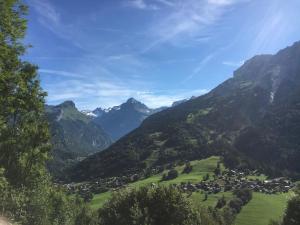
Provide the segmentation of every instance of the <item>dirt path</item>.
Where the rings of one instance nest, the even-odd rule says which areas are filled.
[[[8,222],[5,218],[1,217],[0,218],[0,225],[12,225],[12,224]]]

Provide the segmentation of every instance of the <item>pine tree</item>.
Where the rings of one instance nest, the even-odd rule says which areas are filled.
[[[0,100],[0,165],[5,171],[5,176],[10,183],[15,186],[26,186],[30,185],[39,177],[44,174],[44,165],[48,155],[49,147],[49,135],[46,121],[43,115],[45,92],[41,91],[40,83],[37,76],[37,67],[21,59],[26,50],[26,46],[22,43],[26,30],[26,21],[25,17],[28,8],[18,0],[1,0],[0,5]]]

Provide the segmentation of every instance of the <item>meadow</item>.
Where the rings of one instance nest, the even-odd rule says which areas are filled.
[[[253,198],[242,210],[238,215],[235,222],[235,225],[267,225],[271,219],[277,219],[282,216],[288,199],[290,195],[289,193],[283,194],[275,194],[271,195],[260,193],[253,193]],[[173,180],[165,181],[161,181],[162,175],[164,172],[130,184],[126,187],[131,188],[138,188],[149,185],[154,184],[162,185],[179,184],[182,182],[187,182],[196,183],[201,181],[208,173],[212,179],[215,168],[220,161],[220,157],[213,156],[207,159],[191,161],[190,163],[193,167],[192,171],[188,174],[183,174],[184,165],[175,167],[175,169],[179,172],[179,176]],[[214,207],[219,199],[224,196],[226,200],[230,200],[233,196],[231,192],[222,192],[215,194],[208,194],[206,201],[204,192],[200,191],[198,192],[194,192],[190,197],[194,204],[201,207]],[[112,191],[111,191],[95,195],[94,196],[90,204],[92,209],[96,210],[102,207],[105,202],[111,197]],[[261,175],[259,176],[252,176],[247,178],[264,180],[267,176]],[[224,166],[221,163],[221,170],[225,170]]]

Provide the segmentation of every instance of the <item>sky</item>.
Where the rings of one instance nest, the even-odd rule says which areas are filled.
[[[33,46],[23,58],[39,66],[39,76],[43,89],[48,92],[47,103],[53,105],[58,104],[66,100],[73,100],[79,109],[93,109],[97,107],[107,108],[120,104],[132,96],[152,108],[169,105],[174,101],[204,94],[232,76],[234,72],[246,60],[258,54],[274,54],[279,50],[300,40],[300,22],[299,18],[300,0],[137,0],[23,0],[29,5],[28,28],[25,43]]]

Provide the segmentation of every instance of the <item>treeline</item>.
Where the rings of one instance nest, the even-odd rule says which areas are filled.
[[[170,186],[168,187],[155,185],[132,190],[124,190],[113,195],[110,201],[109,201],[99,210],[98,215],[99,225],[110,225],[114,224],[123,225],[135,224],[144,225],[231,225],[234,219],[232,211],[225,210],[219,210],[221,209],[211,207],[207,208],[196,207],[187,196],[178,188]]]

